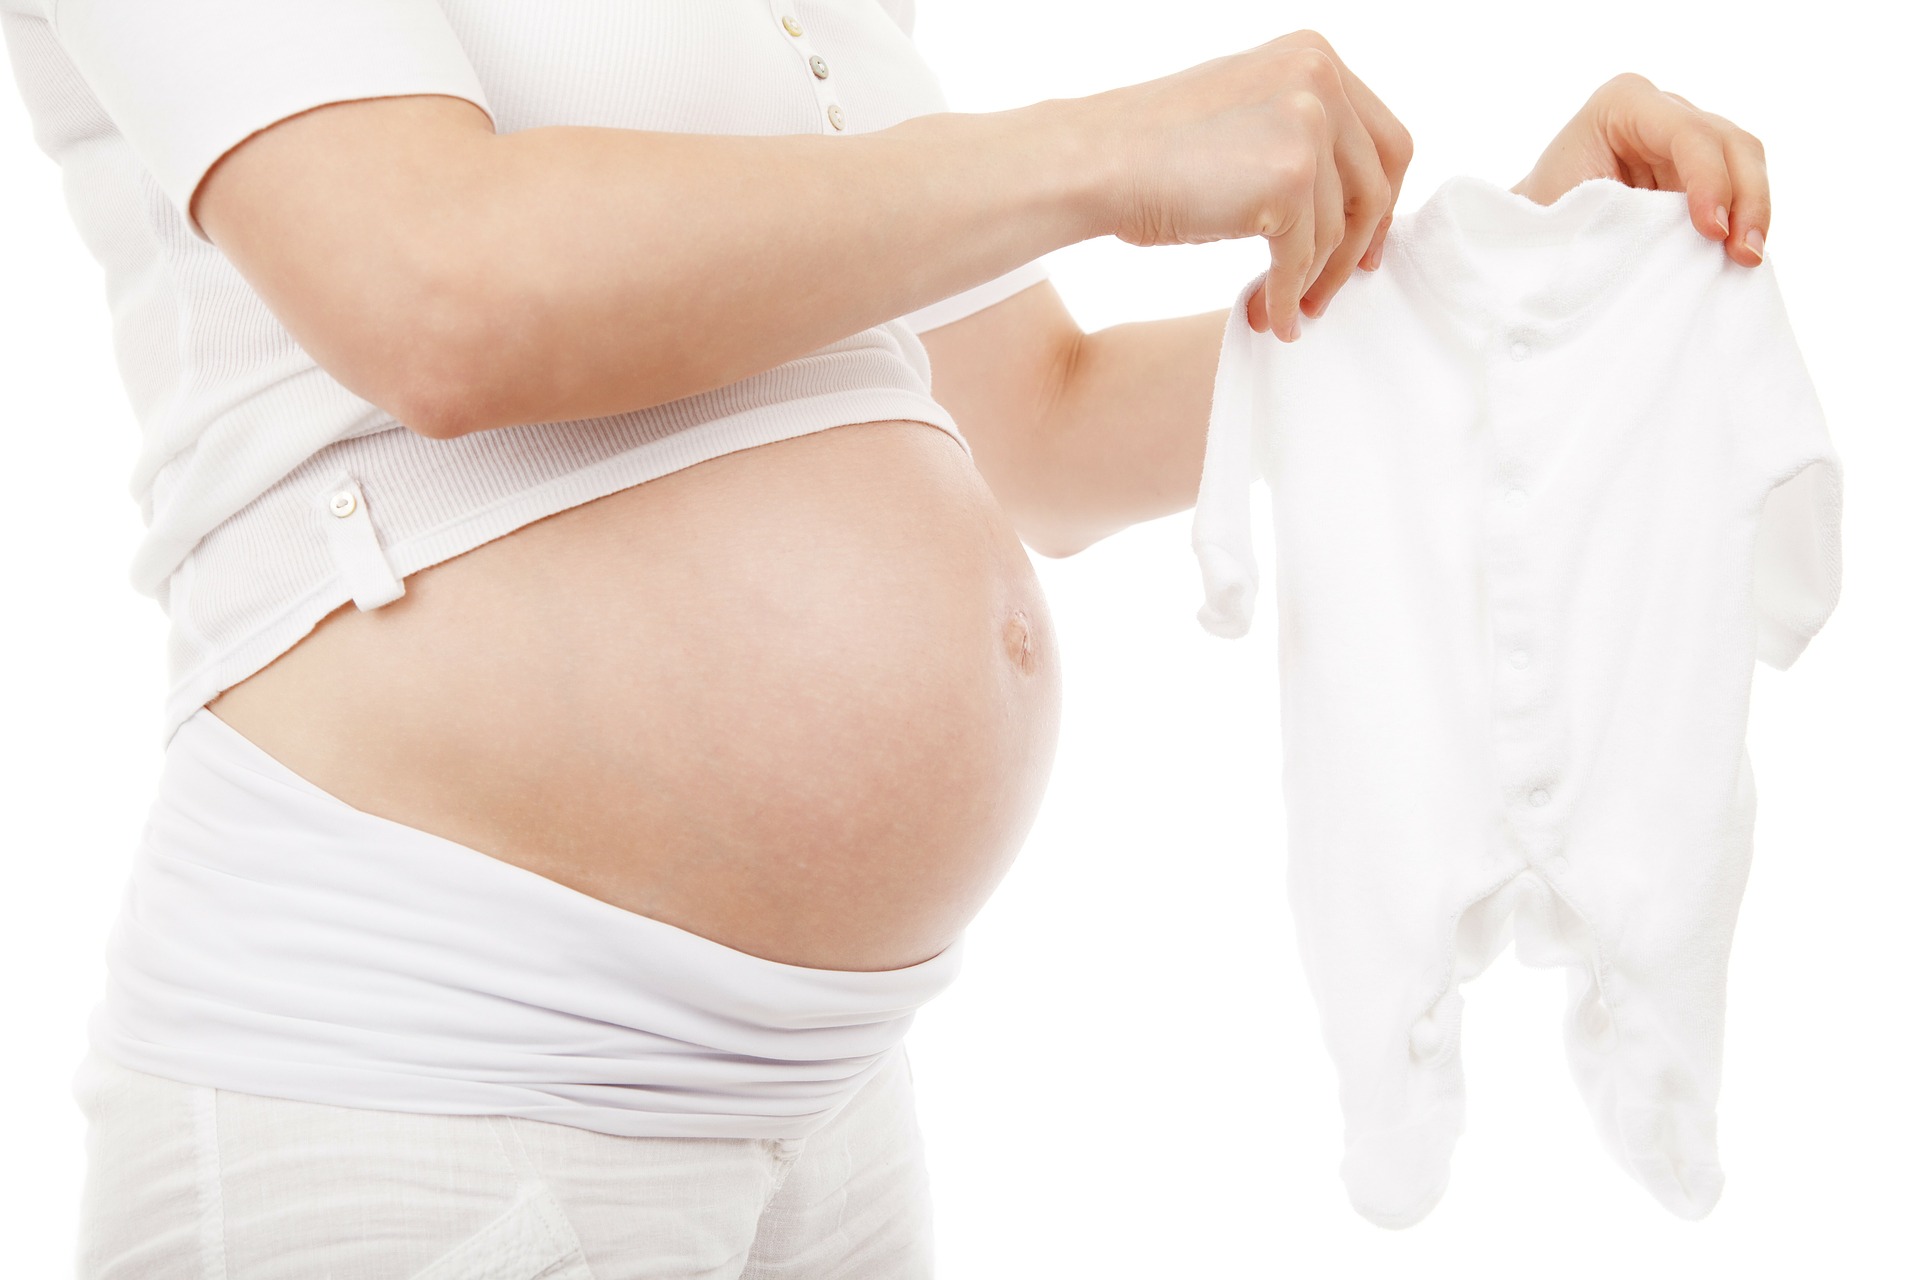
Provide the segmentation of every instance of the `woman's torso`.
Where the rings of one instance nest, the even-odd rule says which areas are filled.
[[[394,431],[394,423],[326,378],[211,246],[191,237],[33,3],[2,0],[8,38],[42,145],[64,166],[77,224],[105,272],[124,374],[146,437],[132,485],[150,525],[133,576],[170,608],[175,692],[206,699],[218,716],[302,775],[352,805],[472,846],[618,904],[765,957],[819,967],[894,968],[927,958],[951,940],[1001,874],[1032,814],[1050,755],[1058,692],[1051,635],[1029,563],[963,450],[926,424],[857,422],[733,452],[585,501],[405,574],[405,596],[368,612],[342,604],[262,668],[257,627],[303,623],[287,602],[326,609],[329,567],[303,495],[261,491],[328,442]],[[590,0],[534,7],[502,0],[440,0],[502,132],[564,124],[718,133],[866,132],[946,104],[909,38],[906,0],[686,0],[637,6]],[[416,491],[434,478],[416,459],[407,475],[364,474],[370,501],[402,552],[454,521]],[[915,354],[883,326],[833,359],[898,399],[865,418],[910,418]],[[676,407],[685,418],[763,404],[764,388]],[[651,441],[674,414],[621,425]],[[67,6],[72,40],[98,14]]]
[[[1004,873],[1036,810],[1053,750],[1060,688],[1051,627],[1028,557],[963,449],[925,423],[855,423],[722,456],[553,515],[409,577],[406,596],[375,611],[341,607],[288,653],[208,703],[215,714],[310,781],[355,807],[455,840],[605,900],[767,959],[819,968],[888,969],[924,961],[954,939]]]

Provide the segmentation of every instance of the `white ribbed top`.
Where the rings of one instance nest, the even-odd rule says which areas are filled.
[[[371,609],[403,593],[405,576],[558,511],[727,452],[852,422],[904,417],[960,432],[932,395],[929,362],[916,334],[974,312],[1046,277],[1040,261],[727,386],[629,414],[495,429],[441,442],[419,436],[333,379],[302,348],[186,213],[196,184],[225,150],[266,125],[327,102],[401,94],[452,94],[486,110],[500,133],[555,124],[754,135],[865,132],[947,107],[937,81],[910,41],[914,0],[579,0],[565,5],[453,0],[0,0],[0,23],[39,146],[58,162],[76,227],[103,270],[120,369],[142,436],[129,487],[147,525],[128,576],[170,616],[162,743],[213,695],[262,668],[348,599]]]

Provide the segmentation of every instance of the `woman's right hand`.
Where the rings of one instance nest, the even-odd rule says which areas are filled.
[[[1315,31],[1303,30],[1162,78],[1083,98],[1125,156],[1109,216],[1112,235],[1141,246],[1203,242],[1260,235],[1269,241],[1272,261],[1264,283],[1249,300],[1252,327],[1291,340],[1299,336],[1298,310],[1317,317],[1357,265],[1375,270],[1413,147],[1409,133]]]

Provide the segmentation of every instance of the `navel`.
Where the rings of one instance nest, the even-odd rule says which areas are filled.
[[[1003,639],[1007,655],[1022,672],[1031,673],[1037,669],[1038,658],[1031,620],[1024,611],[1014,610],[1003,629]]]

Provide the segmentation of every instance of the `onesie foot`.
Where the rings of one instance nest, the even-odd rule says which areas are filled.
[[[1457,1113],[1440,1112],[1423,1121],[1350,1139],[1341,1172],[1354,1209],[1374,1225],[1399,1230],[1421,1221],[1436,1206],[1447,1188],[1452,1151],[1462,1127]]]
[[[1629,1171],[1668,1210],[1687,1221],[1703,1218],[1716,1206],[1724,1185],[1724,1175],[1717,1158],[1713,1117],[1702,1119],[1683,1110],[1661,1107],[1622,1107],[1616,1118],[1621,1155]]]

